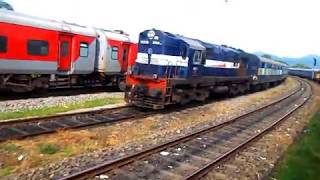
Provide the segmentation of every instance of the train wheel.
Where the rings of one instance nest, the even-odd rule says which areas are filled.
[[[252,85],[251,90],[253,92],[257,92],[261,90],[261,86],[258,84],[254,85]]]
[[[33,90],[34,88],[37,92],[42,93],[46,93],[49,87],[49,78],[41,77],[43,78],[38,78],[34,80],[33,80],[32,84]]]
[[[184,93],[179,96],[181,96],[179,104],[184,105],[188,103],[192,100],[192,98],[189,93]]]
[[[248,91],[248,86],[246,85],[240,85],[238,86],[240,94],[246,94]]]
[[[207,90],[197,90],[195,93],[195,99],[196,101],[200,101],[201,102],[206,100],[209,96],[209,91]]]
[[[231,86],[229,89],[229,95],[230,97],[234,97],[238,95],[240,92],[237,86]]]

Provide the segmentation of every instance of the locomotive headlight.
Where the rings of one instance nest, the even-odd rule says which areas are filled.
[[[153,39],[155,36],[155,31],[151,30],[149,32],[148,30],[147,36],[149,39]]]
[[[158,75],[157,74],[153,74],[153,79],[158,79]]]

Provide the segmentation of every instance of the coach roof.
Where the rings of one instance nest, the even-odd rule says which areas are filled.
[[[286,64],[281,62],[266,58],[259,56],[258,56],[261,61],[264,62],[268,63],[273,64],[284,66],[289,66]]]
[[[58,31],[67,32],[83,35],[92,36],[96,36],[96,32],[93,28],[89,28],[85,26],[82,26],[75,24],[65,22],[61,22],[53,20],[46,19],[32,16],[12,11],[4,10],[0,10],[0,22],[4,22],[8,23],[13,24],[28,26],[39,28],[47,29],[50,30],[54,30]]]
[[[309,71],[320,72],[320,69],[311,69],[297,68],[289,68],[289,70],[293,70],[302,71]]]

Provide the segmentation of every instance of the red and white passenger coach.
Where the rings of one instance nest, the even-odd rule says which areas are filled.
[[[81,85],[85,85],[100,84],[104,85],[109,83],[118,84],[123,84],[124,78],[124,74],[127,70],[128,62],[132,62],[136,59],[137,49],[137,45],[130,40],[128,35],[120,31],[111,31],[95,28],[91,28],[74,24],[39,18],[5,10],[0,10],[0,88],[10,89],[15,92],[25,92],[37,89],[56,87],[69,87]]]

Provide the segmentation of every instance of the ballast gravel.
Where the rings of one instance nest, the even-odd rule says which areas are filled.
[[[83,169],[87,167],[91,167],[105,161],[114,159],[140,151],[151,146],[171,140],[200,129],[229,120],[240,115],[244,114],[268,103],[284,95],[298,85],[297,82],[289,78],[286,83],[272,89],[252,94],[237,97],[230,99],[216,101],[208,104],[195,107],[176,112],[166,114],[162,114],[134,121],[128,121],[110,126],[94,128],[87,130],[95,133],[102,132],[108,132],[108,136],[105,140],[107,145],[105,148],[63,159],[55,162],[49,163],[41,167],[29,169],[23,169],[23,172],[10,175],[5,178],[12,179],[45,179],[65,176]]]
[[[82,101],[86,101],[98,99],[105,98],[119,97],[120,98],[124,96],[125,95],[121,92],[101,92],[97,93],[89,94],[84,94],[65,96],[61,96],[51,97],[22,99],[16,100],[8,100],[0,101],[0,112],[12,112],[25,110],[29,109],[37,109],[45,107],[61,106],[69,104],[77,103]]]
[[[237,179],[275,179],[271,173],[281,159],[289,145],[293,143],[297,139],[305,132],[305,128],[308,124],[309,121],[316,112],[320,113],[320,86],[317,84],[313,84],[313,90],[314,94],[313,98],[309,101],[300,109],[295,112],[287,119],[281,123],[273,130],[268,133],[261,138],[255,141],[231,158],[217,166],[205,177],[202,179],[214,180]]]

